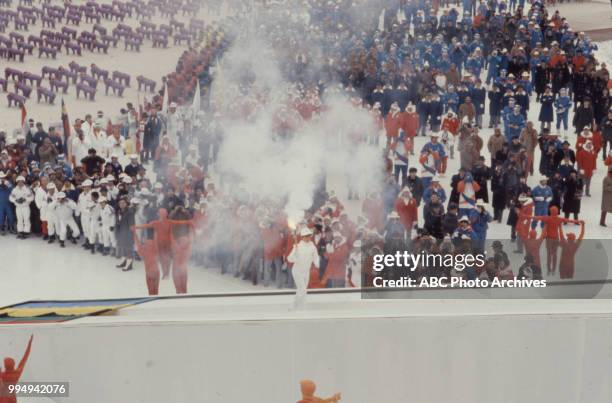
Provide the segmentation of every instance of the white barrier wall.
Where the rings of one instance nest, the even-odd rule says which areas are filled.
[[[346,403],[397,403],[412,402],[495,403],[502,402],[609,403],[612,399],[612,316],[523,316],[441,318],[425,317],[335,320],[296,320],[171,324],[74,325],[0,326],[1,354],[20,359],[30,333],[36,336],[22,381],[70,381],[71,398],[55,400],[81,403],[185,403],[189,402],[222,403],[289,403],[299,400],[299,379],[310,378],[317,382],[320,395],[328,395],[340,390]]]

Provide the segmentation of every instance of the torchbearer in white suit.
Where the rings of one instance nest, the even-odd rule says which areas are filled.
[[[12,191],[8,199],[16,206],[17,225],[18,237],[20,239],[25,239],[30,232],[31,225],[30,216],[30,204],[34,199],[34,195],[29,186],[25,185],[25,177],[19,176],[16,180],[17,186]]]
[[[293,309],[302,309],[305,305],[307,292],[307,288],[309,280],[311,268],[313,264],[318,270],[319,266],[319,256],[316,248],[312,240],[312,232],[309,228],[305,227],[300,230],[300,240],[292,249],[287,258],[288,262],[293,264],[292,271],[292,275],[297,288]]]

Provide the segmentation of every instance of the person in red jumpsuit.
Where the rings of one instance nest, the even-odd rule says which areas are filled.
[[[8,357],[4,358],[4,371],[0,371],[0,403],[16,403],[18,399],[13,395],[8,393],[8,388],[10,385],[14,385],[18,383],[23,371],[30,354],[33,340],[33,335],[31,335],[25,352],[17,368],[15,368],[15,362],[13,358]]]
[[[542,237],[546,240],[547,262],[547,274],[553,274],[556,272],[557,264],[557,252],[562,232],[561,226],[565,223],[579,223],[579,221],[567,219],[560,216],[557,206],[552,206],[550,209],[550,216],[533,216],[532,219],[544,222]]]
[[[144,226],[134,226],[130,229],[132,230],[137,253],[143,258],[145,267],[146,281],[149,295],[158,295],[160,276],[158,261],[158,256],[157,243],[155,233],[154,226],[142,225]],[[145,229],[145,240],[139,240],[137,230]]]
[[[571,279],[574,277],[575,255],[580,246],[582,240],[584,236],[585,228],[585,221],[579,221],[581,228],[578,239],[574,233],[570,233],[565,236],[561,228],[560,235],[561,257],[559,272],[561,279]]]
[[[171,234],[173,258],[172,265],[172,274],[175,287],[177,294],[183,294],[187,293],[187,264],[191,255],[193,237],[194,233],[194,226],[189,213],[183,206],[177,206],[172,212],[168,221],[172,226]]]
[[[529,231],[527,238],[523,238],[523,236],[519,234],[524,244],[526,252],[526,255],[531,255],[533,259],[534,264],[541,268],[540,250],[541,246],[544,241],[543,233],[539,238],[536,230],[534,229]]]
[[[155,232],[156,254],[162,269],[163,279],[167,278],[169,274],[172,260],[172,248],[171,233],[172,225],[167,218],[168,214],[164,208],[158,209],[159,219],[138,227],[137,229],[153,229]],[[152,254],[152,251],[149,247],[149,250]]]
[[[302,395],[302,399],[297,403],[337,403],[341,398],[341,394],[337,393],[330,397],[325,399],[314,396],[316,389],[315,383],[311,380],[300,380],[300,386]]]

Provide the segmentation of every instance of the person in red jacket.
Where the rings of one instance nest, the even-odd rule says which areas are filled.
[[[17,384],[22,374],[30,354],[33,340],[33,335],[31,335],[23,356],[16,369],[15,366],[15,362],[13,358],[8,357],[4,358],[4,370],[0,372],[0,403],[17,403],[17,400],[13,393],[9,393],[9,386]]]
[[[592,132],[587,128],[585,128],[577,139],[576,146],[576,151],[578,151],[583,147],[585,143],[590,141],[597,156],[601,149],[602,149],[603,143],[601,132],[597,130]]]
[[[417,222],[418,217],[416,200],[412,195],[410,189],[406,187],[400,193],[394,205],[394,210],[398,213],[400,217],[400,221],[403,225],[405,229],[409,234],[413,227]]]
[[[578,239],[574,233],[570,233],[565,236],[563,232],[563,228],[561,228],[560,239],[561,253],[561,257],[559,270],[561,279],[571,279],[574,277],[575,255],[580,246],[582,240],[584,236],[585,228],[585,221],[579,221],[581,228]]]
[[[454,136],[456,136],[458,133],[460,121],[456,115],[453,112],[449,110],[447,114],[444,117],[442,121],[442,130],[446,130]]]
[[[576,161],[578,166],[579,172],[584,181],[585,185],[585,192],[587,197],[590,197],[590,189],[591,179],[593,175],[593,172],[596,168],[596,164],[597,154],[594,149],[593,145],[590,141],[586,141],[583,145],[577,152],[576,157]]]
[[[327,245],[325,256],[328,260],[326,269],[321,279],[321,283],[322,287],[330,288],[345,287],[346,269],[350,249],[346,238],[339,232],[335,232],[333,235],[333,241]]]
[[[386,147],[389,148],[392,143],[396,140],[399,134],[400,127],[401,121],[401,113],[398,105],[395,101],[391,106],[391,108],[385,119],[385,127],[387,139]]]
[[[409,140],[411,145],[410,150],[411,155],[414,155],[413,145],[414,143],[414,137],[417,135],[419,127],[419,117],[415,110],[414,105],[410,104],[406,107],[406,111],[401,114],[400,127],[404,132]]]

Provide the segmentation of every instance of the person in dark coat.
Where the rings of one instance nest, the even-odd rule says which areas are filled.
[[[554,95],[550,86],[547,86],[545,92],[541,95],[540,99],[541,107],[538,120],[541,122],[541,129],[547,128],[549,129],[551,128],[551,124],[554,120],[553,111]]]
[[[440,202],[437,195],[433,194],[430,202],[425,205],[423,213],[424,217],[424,227],[427,232],[432,236],[436,238],[441,240],[444,236],[443,231],[443,224],[444,208]]]
[[[572,164],[575,164],[576,160],[575,152],[571,149],[570,150],[570,145],[568,141],[564,141],[562,144],[562,148],[556,151],[555,158],[554,156],[555,162],[555,167],[558,167],[561,162],[565,157],[569,157],[570,160]]]
[[[548,186],[551,188],[553,195],[552,199],[548,207],[556,206],[558,210],[561,210],[562,198],[565,191],[565,184],[560,172],[556,171],[548,181]]]
[[[491,178],[492,174],[491,168],[485,165],[485,157],[482,156],[478,158],[475,164],[472,168],[471,172],[474,180],[480,187],[475,196],[476,199],[482,199],[485,203],[489,203],[489,199],[488,182]]]
[[[577,109],[576,109],[573,120],[573,124],[575,128],[577,134],[581,133],[585,127],[592,127],[594,120],[594,112],[589,99],[585,99]]]
[[[449,199],[449,207],[451,203],[459,204],[460,193],[458,190],[458,184],[463,180],[465,176],[465,172],[466,172],[464,168],[460,168],[458,174],[453,175],[451,179],[451,193]]]
[[[497,128],[501,121],[501,112],[503,108],[503,93],[498,86],[494,84],[492,90],[488,92],[489,106],[489,111],[490,119],[489,128]]]
[[[547,86],[549,83],[548,74],[548,70],[546,66],[545,62],[541,61],[535,69],[535,80],[534,78],[535,83],[536,101],[539,101],[541,96],[545,91]],[[549,85],[552,91],[552,84]]]
[[[578,216],[580,212],[582,194],[583,190],[583,181],[577,175],[577,171],[571,170],[569,177],[565,181],[564,186],[564,190],[563,210],[565,218],[569,218],[570,214],[573,214],[575,220],[578,220]]]
[[[135,224],[135,210],[129,204],[127,198],[121,198],[118,202],[116,214],[116,222],[115,233],[117,245],[117,256],[123,259],[121,263],[115,267],[121,268],[125,271],[132,270],[133,262],[134,243],[133,234],[131,229]]]
[[[417,175],[417,169],[413,167],[409,169],[409,173],[404,186],[407,186],[410,190],[417,203],[417,206],[419,206],[424,192],[424,186],[421,179]]]
[[[458,203],[449,203],[447,213],[443,215],[442,220],[442,230],[444,235],[452,236],[456,230],[458,226],[458,219],[459,221],[458,212]]]
[[[494,216],[493,219],[501,223],[503,212],[507,205],[506,194],[505,178],[502,165],[496,165],[491,179],[492,199],[492,204],[494,212]]]
[[[150,116],[145,125],[143,139],[143,148],[142,152],[143,154],[141,160],[146,163],[148,160],[153,158],[156,149],[159,145],[162,128],[162,124],[161,120],[157,115],[154,110],[151,116]]]

